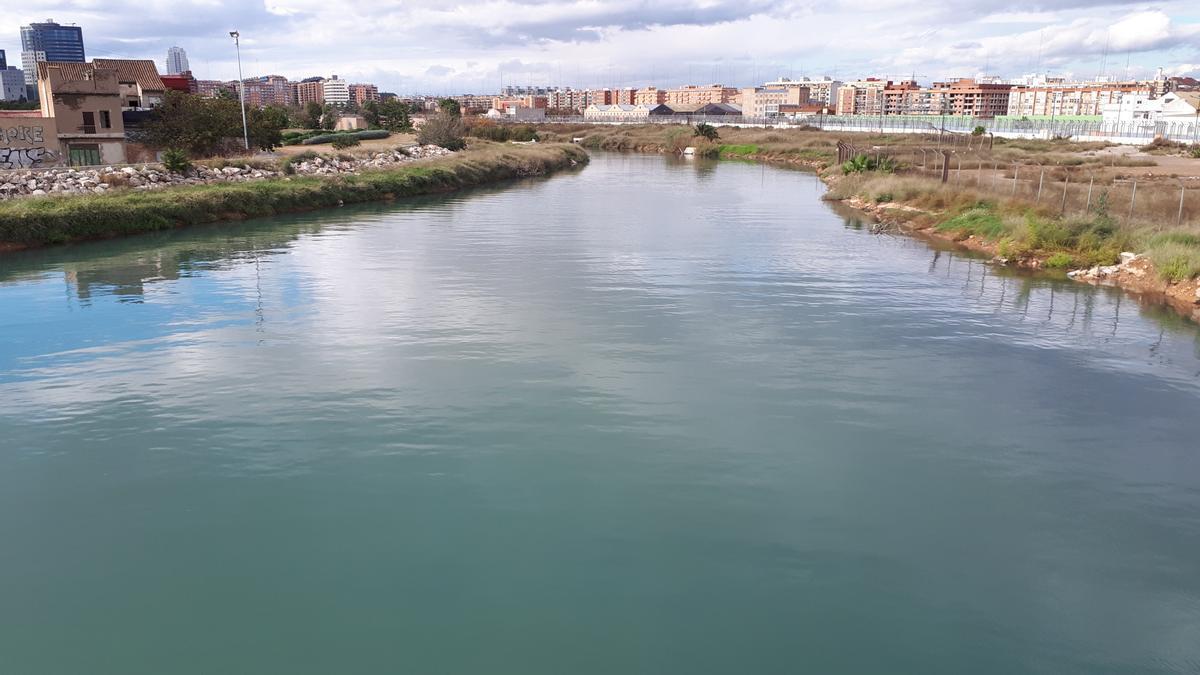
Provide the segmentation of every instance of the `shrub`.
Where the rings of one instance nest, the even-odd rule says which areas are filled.
[[[331,143],[333,148],[341,150],[361,145],[361,140],[356,136],[347,134],[336,138]]]
[[[1189,155],[1194,158],[1200,159],[1200,145],[1194,145],[1189,151]]]
[[[444,110],[427,119],[418,132],[417,139],[421,145],[436,145],[452,151],[462,150],[465,146],[466,126],[461,117],[448,111]]]
[[[1063,252],[1058,252],[1046,259],[1045,266],[1050,269],[1066,269],[1070,267],[1074,264],[1074,260],[1071,255]]]
[[[865,154],[861,154],[842,164],[842,170],[844,175],[848,175],[852,173],[875,172],[890,173],[894,173],[897,167],[896,161],[888,156],[873,157]]]
[[[706,123],[701,123],[696,125],[693,136],[703,138],[709,141],[715,141],[719,139],[719,134],[716,128]]]
[[[192,170],[193,166],[189,156],[183,149],[172,148],[164,151],[162,158],[162,162],[165,168],[172,173],[185,174]]]
[[[976,137],[984,135],[986,131],[985,127],[981,126],[976,126],[972,131],[972,136],[976,136]]]
[[[328,144],[339,138],[352,137],[360,141],[365,140],[375,140],[389,138],[392,133],[385,130],[363,130],[365,131],[347,132],[340,132],[316,135],[308,138],[302,141],[302,145],[309,145]]]

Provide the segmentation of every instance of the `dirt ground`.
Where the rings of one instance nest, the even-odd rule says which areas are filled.
[[[1130,175],[1145,176],[1151,176],[1176,175],[1181,178],[1190,179],[1200,179],[1200,159],[1176,155],[1163,155],[1147,153],[1134,146],[1114,146],[1091,152],[1081,153],[1086,156],[1107,157],[1114,156],[1127,159],[1148,160],[1156,162],[1157,166],[1149,167],[1121,167],[1122,172]]]
[[[400,134],[393,134],[393,135],[385,139],[367,140],[349,150],[355,152],[389,150],[399,146],[406,146],[415,145],[416,134]],[[336,151],[329,143],[320,145],[303,145],[281,146],[274,151],[270,156],[281,157],[292,156],[307,151],[311,151],[327,153]]]

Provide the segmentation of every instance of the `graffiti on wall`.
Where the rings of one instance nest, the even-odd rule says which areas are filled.
[[[24,124],[0,127],[0,170],[23,169],[33,168],[52,163],[57,160],[57,154],[46,147],[46,134],[44,126],[39,124]]]
[[[33,148],[8,148],[0,147],[0,170],[23,169],[35,168],[44,164],[51,164],[57,159],[54,153],[43,147]]]

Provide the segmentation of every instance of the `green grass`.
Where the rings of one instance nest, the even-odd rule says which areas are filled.
[[[1174,231],[1161,233],[1149,236],[1146,240],[1144,248],[1145,253],[1164,278],[1173,281],[1183,281],[1200,275],[1200,233],[1192,231]]]
[[[995,240],[1010,231],[1004,221],[996,211],[994,205],[988,202],[980,202],[972,207],[953,216],[937,225],[937,229],[946,232],[956,232],[965,235],[973,235]]]
[[[256,217],[336,206],[342,204],[384,200],[446,191],[518,177],[544,174],[588,161],[586,153],[574,146],[548,145],[497,149],[489,144],[479,150],[468,151],[448,159],[417,165],[328,178],[295,177],[244,183],[222,183],[147,191],[123,190],[103,195],[75,195],[17,199],[0,202],[0,242],[29,246],[117,236],[225,220]]]
[[[719,147],[720,155],[737,157],[758,154],[760,151],[760,146],[753,144],[724,144]]]

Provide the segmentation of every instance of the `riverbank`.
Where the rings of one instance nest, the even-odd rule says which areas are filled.
[[[1181,206],[1181,186],[1200,194],[1200,161],[1180,154],[1169,157],[1171,174],[1157,165],[1164,159],[1145,153],[1112,153],[1103,143],[1081,143],[1068,140],[986,142],[981,138],[926,139],[916,135],[900,136],[831,133],[804,129],[782,130],[721,128],[716,142],[698,138],[689,126],[552,126],[542,136],[556,140],[576,140],[587,148],[674,154],[691,145],[700,155],[812,168],[829,187],[826,197],[870,213],[891,229],[915,236],[953,243],[988,256],[1000,264],[1061,274],[1079,282],[1118,287],[1139,295],[1156,298],[1200,322],[1200,227],[1189,224],[1191,212]],[[850,143],[869,156],[890,158],[884,169],[844,172],[836,162],[838,141]],[[949,148],[953,178],[946,184],[933,175],[940,152],[937,148]],[[1141,197],[1138,210],[1126,212],[1133,196]],[[1043,182],[1053,199],[1042,199]],[[1131,181],[1141,184],[1129,192]]]
[[[0,202],[0,251],[105,238],[225,221],[334,207],[346,204],[389,200],[450,191],[517,178],[544,175],[588,162],[587,152],[565,143],[521,146],[474,141],[469,148],[450,157],[408,164],[398,168],[386,168],[329,176],[286,176],[251,182],[172,187],[149,191],[120,188],[101,194],[44,196]]]

